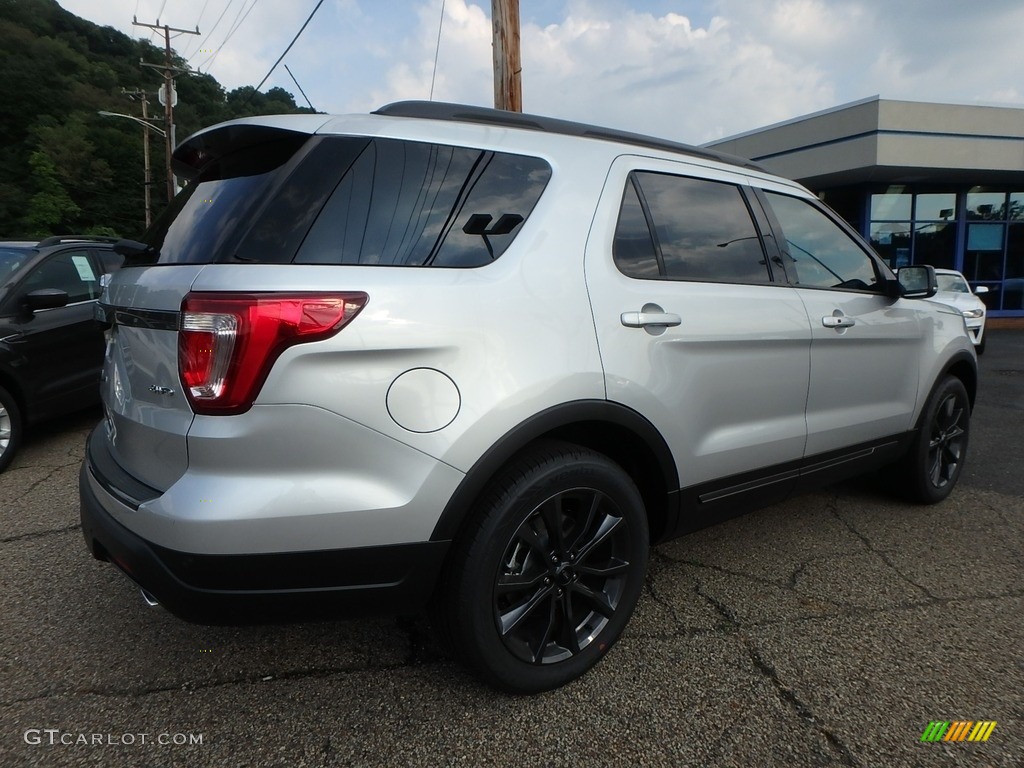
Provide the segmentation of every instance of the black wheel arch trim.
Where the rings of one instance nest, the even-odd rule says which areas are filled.
[[[942,368],[930,387],[925,404],[946,375],[952,375],[960,379],[963,383],[967,392],[972,411],[976,400],[978,381],[978,370],[976,357],[966,350],[958,350]],[[925,410],[922,404],[922,410],[918,420],[918,427],[921,425]]]
[[[449,540],[455,537],[475,501],[502,467],[531,443],[542,438],[565,440],[599,451],[618,463],[631,463],[623,468],[636,482],[645,503],[650,524],[652,542],[660,541],[665,532],[675,530],[678,515],[679,481],[672,453],[659,431],[641,414],[621,404],[600,400],[580,400],[557,405],[536,414],[514,427],[493,444],[474,464],[447,503],[430,537],[430,541]],[[634,447],[645,447],[650,456],[635,456],[633,462],[628,462],[629,452],[622,449],[621,437],[632,438]],[[619,446],[620,455],[615,456],[616,450],[613,445]]]

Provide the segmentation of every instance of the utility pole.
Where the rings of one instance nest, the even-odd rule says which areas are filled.
[[[142,119],[147,124],[143,126],[144,134],[144,185],[145,207],[145,225],[148,230],[151,223],[152,216],[151,193],[151,161],[149,135],[150,131],[149,124],[147,92],[140,89],[127,90],[122,87],[122,94],[132,99],[139,98],[142,105]]]
[[[160,25],[158,19],[156,24],[141,23],[133,16],[133,25],[163,31],[165,40],[165,61],[163,65],[155,65],[140,61],[140,65],[162,70],[164,77],[163,100],[165,112],[166,140],[167,192],[168,202],[173,199],[175,192],[175,182],[172,166],[172,156],[175,143],[175,128],[173,120],[173,108],[176,95],[173,82],[175,73],[183,73],[189,70],[174,67],[172,63],[172,52],[170,44],[170,32],[200,35],[198,27],[194,30],[171,28],[166,24]]]
[[[494,95],[495,108],[509,111],[522,112],[520,37],[519,0],[492,0]]]

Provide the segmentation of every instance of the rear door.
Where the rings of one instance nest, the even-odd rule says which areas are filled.
[[[681,487],[693,489],[693,500],[707,503],[765,486],[763,474],[783,494],[794,477],[805,443],[804,412],[809,375],[810,334],[803,305],[792,288],[773,279],[773,266],[766,254],[749,200],[743,177],[719,171],[714,179],[698,178],[690,165],[624,156],[613,165],[596,216],[586,255],[586,271],[609,399],[638,411],[659,429],[673,451]]]
[[[910,429],[918,392],[919,364],[923,335],[918,312],[906,301],[884,295],[885,275],[880,264],[836,217],[814,201],[768,190],[764,195],[790,277],[807,312],[812,333],[810,379],[807,408],[807,459],[859,447],[869,451],[870,445],[898,436]]]

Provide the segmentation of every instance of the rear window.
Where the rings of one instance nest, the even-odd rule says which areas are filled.
[[[324,206],[295,258],[296,263],[407,266],[476,267],[492,262],[507,249],[534,208],[552,173],[547,163],[539,158],[475,149],[378,138],[368,143],[347,169]]]
[[[247,146],[218,158],[203,169],[199,175],[184,187],[141,239],[154,250],[150,260],[161,264],[210,263],[231,256],[238,239],[251,223],[251,214],[270,190],[283,165],[292,158],[309,137],[303,134],[287,133],[280,139]],[[132,264],[138,264],[145,259],[132,258]]]

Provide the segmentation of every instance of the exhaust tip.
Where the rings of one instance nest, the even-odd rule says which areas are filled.
[[[151,607],[155,607],[160,605],[159,601],[150,593],[144,589],[140,589],[141,596],[146,604]]]

